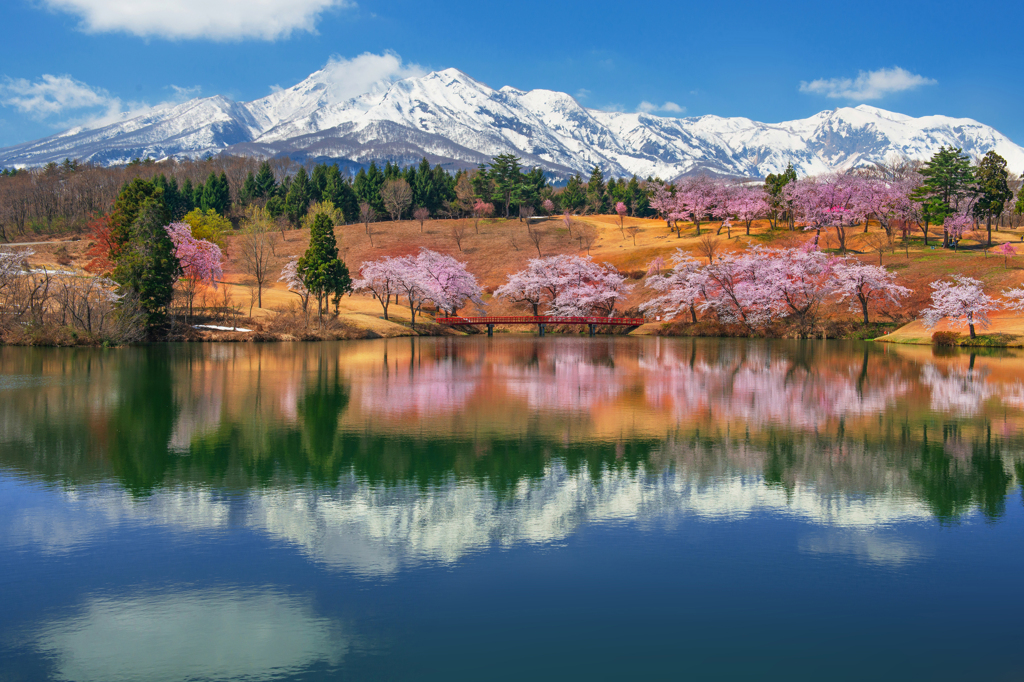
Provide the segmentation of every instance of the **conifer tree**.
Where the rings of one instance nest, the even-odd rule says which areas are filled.
[[[338,251],[333,222],[327,213],[320,213],[315,216],[311,227],[309,247],[299,260],[296,271],[307,289],[318,301],[318,315],[321,319],[327,307],[327,298],[332,295],[336,306],[344,293],[351,291],[351,279],[346,265],[338,257]]]
[[[582,179],[578,173],[570,178],[565,188],[560,196],[560,202],[563,209],[571,212],[575,212],[586,203],[586,196],[583,186]]]
[[[255,178],[255,191],[252,196],[255,198],[268,198],[273,195],[277,187],[277,183],[270,165],[268,161],[263,161],[260,165],[259,169]]]
[[[919,173],[925,178],[922,186],[914,193],[913,198],[922,204],[922,209],[935,224],[942,224],[948,216],[967,209],[975,194],[975,178],[969,157],[959,148],[948,147],[943,146],[924,166]],[[949,247],[949,234],[944,232],[943,247]]]
[[[1006,203],[1012,199],[1013,194],[1009,187],[1007,165],[1006,160],[994,151],[990,150],[979,163],[976,173],[977,187],[980,194],[974,208],[975,215],[985,218],[988,236],[988,245],[992,246],[992,219],[1002,214]]]
[[[305,214],[310,202],[310,186],[309,177],[305,169],[300,167],[293,180],[288,190],[285,203],[287,215],[293,225],[298,225]]]
[[[602,172],[596,164],[592,170],[587,186],[586,195],[586,202],[593,212],[597,214],[605,212],[606,206],[605,185]]]

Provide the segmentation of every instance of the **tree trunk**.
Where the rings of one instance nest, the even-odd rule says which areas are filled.
[[[866,297],[862,295],[858,295],[861,303],[864,320],[865,325],[869,324],[868,309],[868,303]]]
[[[975,327],[973,323],[969,323],[969,335],[971,339],[975,339],[976,338]]]

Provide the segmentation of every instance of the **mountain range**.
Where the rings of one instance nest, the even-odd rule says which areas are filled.
[[[415,164],[423,157],[451,168],[473,167],[501,153],[517,154],[526,166],[541,166],[558,179],[599,166],[607,175],[674,178],[695,172],[744,177],[762,177],[792,164],[802,176],[847,169],[901,156],[925,160],[942,146],[957,146],[976,158],[993,149],[1006,159],[1012,171],[1024,172],[1024,150],[994,129],[976,121],[936,115],[916,118],[865,105],[824,111],[808,118],[772,124],[739,117],[704,116],[680,118],[587,109],[568,94],[547,90],[522,91],[508,86],[495,90],[453,68],[395,81],[380,81],[355,98],[339,98],[330,70],[316,71],[299,84],[250,102],[236,102],[222,96],[197,98],[99,127],[78,127],[47,138],[0,149],[0,167],[37,166],[69,158],[109,165],[125,163],[134,158],[201,157],[223,153],[337,161],[354,169],[373,160]]]

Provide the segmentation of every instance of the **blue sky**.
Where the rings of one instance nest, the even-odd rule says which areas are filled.
[[[584,106],[632,111],[642,108],[662,114],[743,116],[769,122],[805,117],[824,109],[866,103],[911,115],[942,114],[975,118],[1024,145],[1024,73],[1018,57],[1017,36],[1024,14],[1021,3],[988,3],[983,11],[965,12],[963,3],[860,0],[856,3],[788,2],[727,2],[559,3],[525,0],[513,4],[453,1],[437,3],[404,0],[69,0],[5,0],[0,28],[0,147],[41,137],[75,124],[189,96],[222,94],[243,101],[265,96],[275,86],[291,86],[333,58],[350,59],[364,53],[399,55],[407,72],[455,67],[493,87],[544,88],[574,93]]]

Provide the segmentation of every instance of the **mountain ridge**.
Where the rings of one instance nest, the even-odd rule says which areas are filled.
[[[867,105],[826,110],[804,119],[767,124],[747,118],[710,115],[681,118],[587,109],[566,93],[542,89],[523,91],[507,85],[497,90],[453,68],[393,81],[376,81],[366,91],[351,98],[325,67],[295,85],[250,102],[236,102],[221,95],[193,99],[95,128],[74,128],[49,137],[0,149],[0,166],[38,166],[71,158],[107,165],[125,163],[133,158],[200,157],[225,153],[334,160],[354,166],[387,160],[408,164],[422,157],[454,168],[475,166],[502,152],[519,155],[527,166],[540,165],[557,178],[599,166],[609,175],[671,178],[697,172],[746,177],[762,177],[792,164],[802,176],[873,164],[895,155],[926,160],[942,145],[960,147],[974,157],[993,149],[1006,158],[1010,168],[1024,170],[1024,150],[997,131],[975,120],[934,115],[917,118]]]

